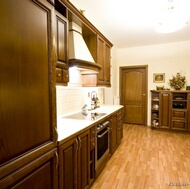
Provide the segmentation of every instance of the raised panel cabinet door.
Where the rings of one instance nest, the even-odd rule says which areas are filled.
[[[105,55],[104,70],[104,81],[106,85],[110,85],[110,68],[111,70],[110,66],[110,62],[111,56],[110,58],[111,54],[110,55],[111,51],[111,48],[106,42],[105,47]]]
[[[8,0],[0,2],[0,20],[1,24],[0,35],[0,92],[0,166],[10,163],[9,167],[1,168],[0,174],[0,178],[17,168],[23,165],[47,151],[53,148],[56,144],[56,136],[54,135],[55,121],[55,111],[53,108],[53,103],[55,106],[55,89],[52,78],[54,74],[52,70],[51,53],[51,48],[52,44],[51,37],[51,27],[52,5],[45,0]],[[34,150],[37,152],[30,157],[29,155]],[[14,158],[15,164],[11,163]]]
[[[55,147],[54,149],[48,152],[31,162],[27,164],[23,167],[14,172],[0,180],[0,188],[3,189],[8,189],[6,188],[13,189],[58,189],[58,172],[57,165],[58,167],[57,150]]]
[[[78,140],[76,137],[72,139],[65,143],[60,146],[59,147],[59,189],[77,189],[77,168],[78,150]]]
[[[173,119],[172,122],[171,128],[172,130],[185,131],[187,130],[187,122],[184,120],[179,120]]]
[[[101,67],[102,65],[102,68],[98,74],[98,84],[100,84],[100,85],[104,83],[104,47],[105,43],[103,39],[99,37],[98,36],[97,43],[97,62]]]
[[[170,116],[171,108],[171,93],[167,92],[161,92],[160,95],[160,108],[159,106],[160,118],[159,127],[162,128],[168,128],[169,130],[170,126],[170,124],[171,116],[170,118],[171,114]]]
[[[110,150],[112,155],[115,150],[116,150],[117,146],[117,116],[116,114],[112,116],[110,120],[111,127],[110,125],[111,130],[110,135],[111,133],[110,140]]]
[[[57,51],[57,67],[64,68],[64,69],[68,69],[68,53],[67,55],[68,49],[68,20],[62,16],[62,15],[57,12],[56,13],[56,39],[57,43],[56,47]]]
[[[85,132],[78,136],[79,143],[78,158],[78,189],[83,189],[87,188],[90,184],[90,134],[89,130]]]

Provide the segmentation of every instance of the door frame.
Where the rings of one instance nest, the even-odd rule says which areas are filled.
[[[145,109],[144,114],[145,126],[147,126],[147,122],[148,108],[148,65],[138,65],[136,66],[120,66],[119,69],[119,89],[120,103],[122,106],[123,98],[122,88],[123,82],[122,78],[123,72],[124,71],[128,69],[145,69],[145,82],[146,80],[145,87],[145,105],[144,103]]]

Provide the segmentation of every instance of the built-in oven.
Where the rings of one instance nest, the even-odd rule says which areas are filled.
[[[96,126],[96,149],[95,158],[96,162],[95,166],[96,170],[96,176],[99,175],[99,174],[106,164],[109,158],[109,121],[106,121]]]

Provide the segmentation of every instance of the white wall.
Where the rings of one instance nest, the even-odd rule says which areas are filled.
[[[156,86],[161,85],[168,86],[169,79],[178,72],[180,72],[186,76],[187,80],[187,85],[190,85],[190,41],[183,41],[185,42],[180,42],[164,44],[157,45],[145,46],[132,48],[116,49],[118,50],[113,49],[112,54],[112,65],[112,85],[113,89],[108,89],[113,92],[113,96],[119,96],[119,67],[121,66],[144,65],[148,65],[148,92],[152,89],[156,89]],[[165,83],[153,83],[153,73],[165,73]],[[150,126],[150,93],[148,93],[149,97],[148,98],[148,123]],[[111,103],[110,101],[106,103]]]

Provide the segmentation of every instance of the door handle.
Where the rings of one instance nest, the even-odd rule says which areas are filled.
[[[146,96],[146,94],[142,94],[142,96]]]

